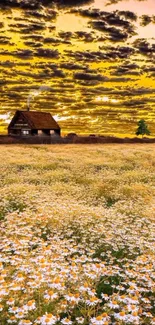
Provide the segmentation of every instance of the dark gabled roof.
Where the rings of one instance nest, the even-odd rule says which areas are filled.
[[[20,115],[21,114],[25,119],[29,125],[32,129],[52,129],[59,130],[60,128],[59,126],[50,113],[41,112],[31,111],[16,111],[15,115],[12,121],[12,123],[15,117]]]

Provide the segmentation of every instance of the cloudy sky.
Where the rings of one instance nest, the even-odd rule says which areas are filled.
[[[138,120],[142,118],[146,120],[151,132],[155,137],[155,0],[74,0],[0,0],[0,90],[1,94],[0,115],[0,132],[4,132],[10,119],[17,109],[26,110],[29,104],[31,110],[50,111],[62,127],[63,133],[74,132],[81,134],[88,134],[92,133],[119,136],[134,135]]]

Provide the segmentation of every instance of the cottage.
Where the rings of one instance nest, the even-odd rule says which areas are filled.
[[[60,137],[61,130],[59,126],[50,113],[45,112],[29,111],[21,111],[17,110],[8,127],[8,134],[12,136],[12,135],[21,136],[33,136],[31,135],[38,136],[42,136],[59,135]]]

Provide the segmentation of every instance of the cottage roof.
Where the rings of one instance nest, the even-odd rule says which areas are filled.
[[[14,118],[15,118],[17,113],[18,117],[20,113],[25,119],[29,125],[32,129],[54,129],[59,130],[60,128],[59,126],[50,113],[45,112],[29,111],[16,111]]]

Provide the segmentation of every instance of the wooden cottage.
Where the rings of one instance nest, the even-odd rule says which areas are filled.
[[[59,135],[60,137],[61,130],[59,126],[50,113],[33,111],[23,111],[17,110],[8,127],[8,134],[12,136],[12,135],[21,136],[42,136]]]

